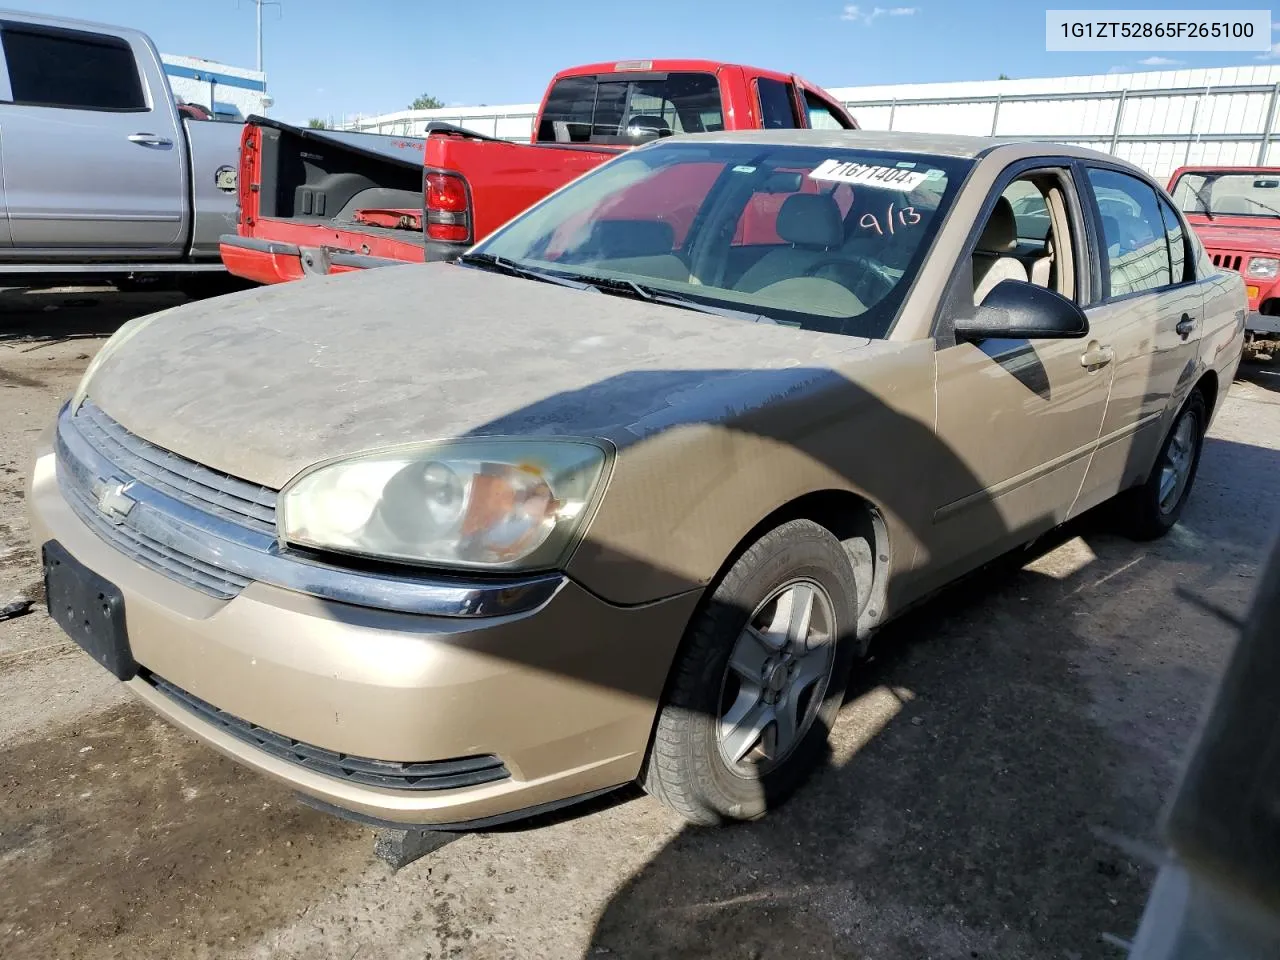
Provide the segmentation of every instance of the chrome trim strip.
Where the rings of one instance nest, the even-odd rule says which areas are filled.
[[[59,412],[55,442],[58,469],[69,469],[82,490],[96,492],[107,480],[134,481],[127,494],[137,502],[126,518],[128,528],[208,566],[248,579],[333,601],[401,613],[458,618],[495,617],[529,612],[551,600],[568,580],[560,573],[543,573],[495,582],[451,580],[357,571],[314,561],[281,549],[277,539],[194,508],[151,487],[101,456],[72,426],[69,404]]]

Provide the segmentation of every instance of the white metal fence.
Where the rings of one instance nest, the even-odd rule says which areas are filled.
[[[1198,163],[1241,165],[1280,162],[1280,153],[1273,150],[1280,97],[1280,66],[1276,65],[994,81],[866,87],[830,88],[830,92],[847,105],[863,128],[977,135],[1075,143],[1114,154],[1142,166],[1157,177],[1167,177],[1179,164]],[[347,124],[349,129],[420,137],[431,120],[443,120],[493,137],[528,142],[538,107],[537,103],[400,112]]]

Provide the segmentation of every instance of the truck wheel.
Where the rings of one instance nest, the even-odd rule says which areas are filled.
[[[826,756],[828,734],[840,706],[856,648],[855,634],[857,586],[852,566],[840,542],[824,528],[808,520],[794,520],[777,527],[756,541],[720,579],[706,605],[690,624],[660,710],[642,782],[648,792],[687,821],[705,825],[757,818],[786,799]]]
[[[1208,411],[1203,394],[1197,389],[1190,396],[1179,413],[1163,444],[1150,475],[1145,483],[1122,494],[1115,504],[1124,533],[1137,540],[1152,540],[1163,536],[1177,523],[1192,488],[1197,472],[1208,422]]]

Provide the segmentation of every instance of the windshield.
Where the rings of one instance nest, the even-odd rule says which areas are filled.
[[[1188,172],[1177,179],[1171,193],[1180,210],[1191,214],[1237,216],[1253,216],[1267,218],[1280,218],[1280,172],[1241,172],[1237,170]]]
[[[529,210],[475,248],[473,252],[562,277],[619,279],[696,304],[734,310],[814,330],[880,338],[889,330],[970,161],[920,155],[743,142],[670,142],[651,145],[613,160]]]
[[[718,79],[712,73],[676,72],[666,74],[587,76],[568,77],[556,82],[548,94],[538,128],[537,143],[581,143],[634,145],[677,133],[717,132],[724,128]]]

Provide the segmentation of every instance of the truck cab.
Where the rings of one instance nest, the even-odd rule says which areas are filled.
[[[446,124],[432,124],[425,139],[306,130],[252,118],[246,128],[240,172],[240,219],[237,234],[222,238],[222,257],[231,273],[260,282],[275,282],[391,264],[453,259],[515,215],[618,153],[672,134],[729,130],[804,128],[857,129],[857,122],[830,93],[794,74],[705,60],[631,60],[581,65],[557,73],[547,87],[527,144],[500,140]]]
[[[155,47],[148,35],[128,28],[0,10],[0,282],[18,286],[92,276],[108,280],[164,273],[177,277],[203,272],[226,275],[218,258],[217,240],[235,217],[235,153],[239,138],[239,125],[188,123],[179,111]]]

